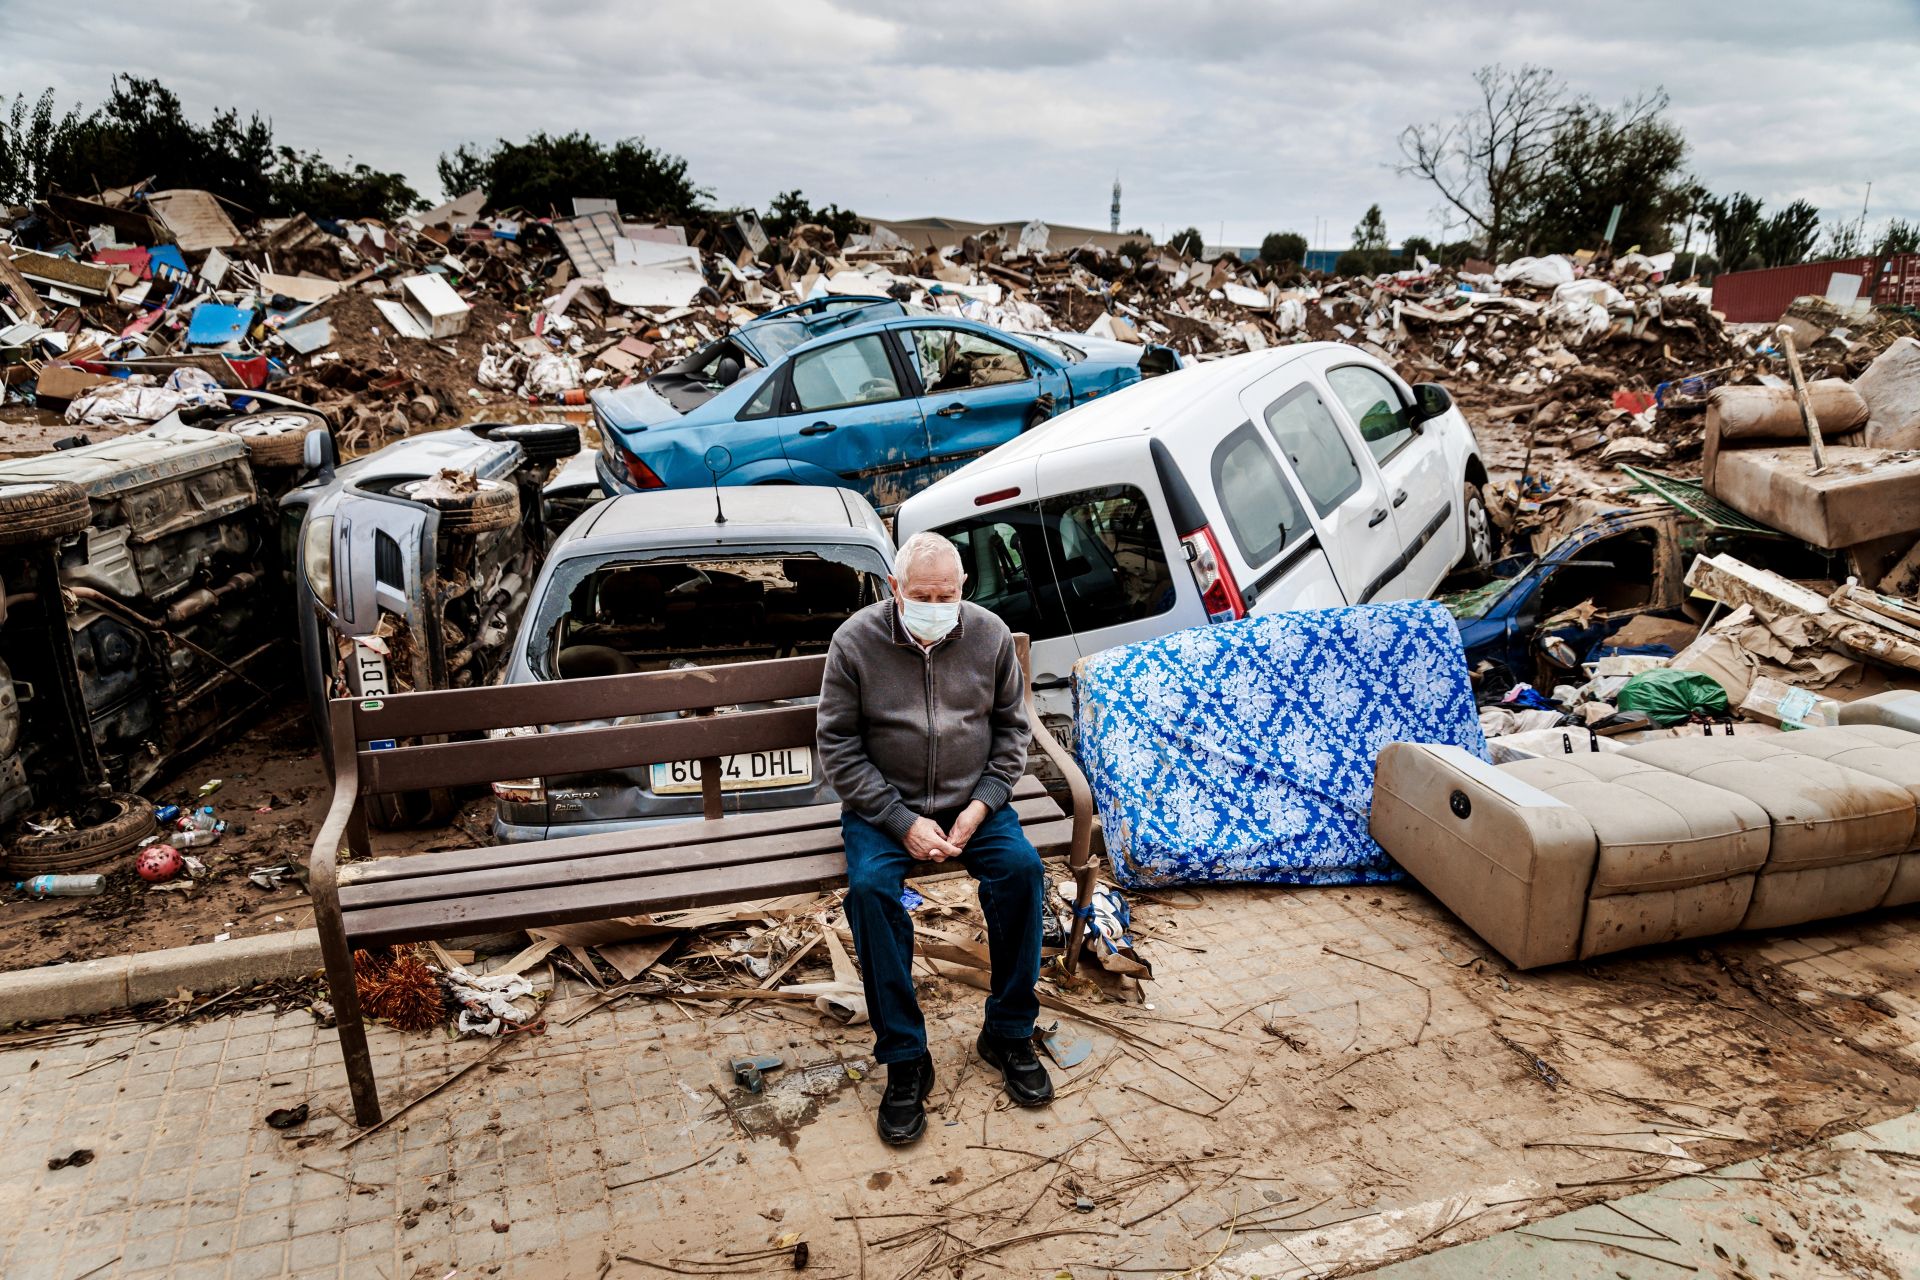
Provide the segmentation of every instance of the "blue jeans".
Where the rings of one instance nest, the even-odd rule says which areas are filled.
[[[911,916],[901,901],[907,870],[942,865],[918,863],[892,838],[849,811],[841,819],[849,875],[845,909],[856,946],[870,1019],[876,1034],[876,1062],[885,1064],[910,1060],[927,1052],[925,1025],[911,979],[914,930]],[[1035,992],[1041,951],[1044,878],[1041,860],[1010,807],[1001,807],[970,838],[960,864],[979,882],[979,897],[988,932],[992,990],[985,1004],[985,1028],[992,1035],[1023,1039],[1031,1035],[1039,1008]]]

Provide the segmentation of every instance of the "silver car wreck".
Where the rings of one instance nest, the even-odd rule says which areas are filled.
[[[369,697],[404,691],[469,687],[492,682],[499,673],[549,540],[541,491],[556,464],[580,451],[579,429],[564,423],[490,423],[411,436],[356,461],[335,465],[325,436],[308,437],[309,462],[317,477],[282,500],[281,517],[297,568],[295,597],[304,678],[316,724],[326,724],[326,701],[335,696]],[[380,798],[374,821],[387,828],[448,821],[456,806],[452,794],[438,791]]]
[[[846,617],[886,594],[893,547],[883,522],[861,495],[840,488],[798,486],[668,491],[609,499],[575,521],[556,543],[538,580],[502,683],[523,683],[820,654]],[[496,837],[512,842],[697,818],[702,810],[700,766],[695,761],[668,761],[589,775],[496,782]],[[728,814],[830,802],[835,798],[808,749],[797,748],[731,757],[722,762],[723,807]]]

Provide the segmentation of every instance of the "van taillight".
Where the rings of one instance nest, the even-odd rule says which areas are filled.
[[[1200,591],[1209,623],[1229,622],[1246,616],[1246,607],[1231,572],[1209,527],[1203,526],[1182,536],[1181,544],[1197,587]]]

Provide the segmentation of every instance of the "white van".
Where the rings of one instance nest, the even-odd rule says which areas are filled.
[[[967,576],[965,595],[1031,636],[1036,702],[1049,720],[1071,715],[1070,673],[1076,659],[1119,644],[1252,614],[1428,596],[1457,564],[1489,562],[1493,539],[1482,490],[1488,477],[1471,430],[1441,385],[1408,386],[1382,363],[1354,346],[1313,342],[1228,358],[1173,372],[1072,410],[1003,445],[909,499],[896,514],[896,538],[933,528],[958,544]]]

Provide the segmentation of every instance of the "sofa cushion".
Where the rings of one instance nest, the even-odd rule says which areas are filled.
[[[1857,724],[1782,733],[1774,744],[1785,750],[1821,759],[1845,768],[1854,769],[1904,788],[1920,803],[1920,733],[1877,724]]]
[[[1572,806],[1595,829],[1599,852],[1589,893],[1592,898],[1680,889],[1757,871],[1766,862],[1771,834],[1769,813],[1752,800],[1647,762],[1616,753],[1580,752],[1513,762],[1499,768]]]
[[[1861,723],[1780,735],[1780,746],[1876,777],[1906,788],[1920,806],[1920,733],[1880,724]],[[1891,885],[1879,905],[1896,906],[1920,901],[1920,823],[1916,826],[1916,845],[1900,860]]]
[[[1765,873],[1866,861],[1906,851],[1912,844],[1916,825],[1915,798],[1905,787],[1790,748],[1769,737],[1679,737],[1638,745],[1618,754],[1622,758],[1641,761],[1745,797],[1765,810],[1773,825]]]
[[[1709,936],[1739,928],[1748,913],[1758,876],[1745,874],[1674,889],[1620,894],[1590,899],[1581,934],[1580,955],[1582,959],[1639,946]]]
[[[1847,915],[1870,909],[1885,901],[1901,864],[1910,860],[1891,855],[1858,862],[1770,871],[1757,877],[1752,902],[1740,927],[1750,929],[1776,928]]]

